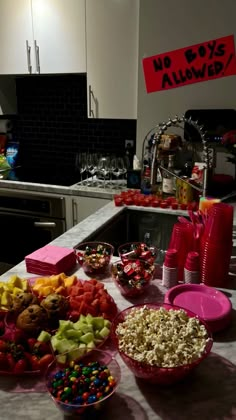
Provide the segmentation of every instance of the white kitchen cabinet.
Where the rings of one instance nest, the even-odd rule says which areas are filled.
[[[32,47],[33,41],[32,16],[31,13],[31,0],[0,0],[0,74],[22,74],[29,73],[29,68],[30,64],[29,59],[30,52],[29,48]],[[33,58],[32,59],[32,65],[34,65]]]
[[[0,74],[55,73],[63,73],[86,72],[85,33],[85,0],[44,0],[0,0]]]
[[[87,61],[87,83],[88,105],[88,117],[95,118],[104,118],[137,119],[137,96],[138,74],[138,44],[139,22],[139,0],[86,0],[86,39]]]
[[[43,73],[73,73],[86,72],[85,16],[85,0],[32,0],[33,34],[34,32],[34,47],[37,60],[37,67],[36,71]]]
[[[109,203],[110,199],[100,198],[91,197],[79,196],[74,196],[71,198],[72,210],[72,226],[76,225],[77,224],[86,218],[105,205]]]

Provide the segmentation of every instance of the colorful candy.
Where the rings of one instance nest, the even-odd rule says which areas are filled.
[[[95,270],[99,270],[103,268],[109,264],[110,259],[111,255],[111,249],[102,244],[98,244],[96,247],[86,246],[85,250],[83,252],[79,251],[77,254],[77,256],[79,260],[82,264],[88,265],[91,269]]]
[[[148,285],[153,276],[155,266],[141,260],[129,260],[124,262],[121,261],[113,264],[112,269],[112,274],[116,281],[121,287],[125,292],[124,294],[129,293],[130,290],[142,291],[143,288]]]
[[[98,362],[90,362],[87,364],[80,363],[76,364],[73,361],[68,368],[63,368],[52,375],[48,384],[49,390],[54,398],[58,401],[71,404],[80,405],[87,405],[101,400],[112,392],[116,384],[116,380],[115,379],[106,365],[102,365]]]
[[[153,264],[155,260],[157,255],[156,256],[157,251],[155,247],[150,247],[144,243],[133,243],[131,244],[123,245],[120,249],[119,253],[122,260],[124,262],[135,259],[135,260],[138,259],[143,260],[150,263],[151,264]]]

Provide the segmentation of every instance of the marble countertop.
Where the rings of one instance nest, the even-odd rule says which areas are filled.
[[[111,188],[106,185],[105,188],[101,185],[100,187],[96,186],[97,187],[85,186],[78,183],[69,186],[65,186],[46,184],[34,183],[18,181],[0,180],[0,189],[6,190],[29,191],[41,193],[45,193],[69,195],[78,196],[92,197],[99,198],[112,199],[114,195],[120,193],[121,191],[118,183],[116,188]]]
[[[232,259],[231,272],[231,289],[222,289],[232,301],[233,309],[233,320],[230,327],[214,336],[214,344],[210,355],[186,380],[171,387],[163,387],[150,385],[140,380],[137,380],[124,364],[118,354],[116,357],[121,366],[122,374],[120,385],[114,397],[110,400],[99,418],[106,420],[113,418],[117,420],[159,420],[221,420],[236,419],[236,298],[236,282],[234,274],[236,270],[236,260]],[[21,420],[64,419],[45,391],[44,384],[35,378],[20,381],[10,378],[0,377],[0,388],[1,420]],[[110,203],[52,242],[52,244],[71,248],[79,242],[83,240],[104,223],[123,211],[123,207],[115,207],[113,203]],[[163,302],[166,290],[161,284],[159,271],[142,301],[148,301]],[[120,310],[142,300],[127,300],[120,294],[109,275],[102,280],[109,292],[115,300]],[[22,262],[15,267],[1,276],[1,280],[7,280],[11,274],[17,274],[22,277],[33,277],[25,271],[25,263]],[[87,278],[82,269],[77,267],[74,272],[80,278]]]

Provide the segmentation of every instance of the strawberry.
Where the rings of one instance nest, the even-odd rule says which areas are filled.
[[[42,356],[48,353],[52,353],[51,352],[50,344],[45,342],[39,341],[36,340],[36,341],[33,348],[32,353],[39,356]]]
[[[37,342],[37,339],[35,338],[28,338],[27,341],[28,347],[31,352],[33,351],[34,347]]]
[[[0,352],[6,352],[7,348],[8,350],[8,345],[4,340],[0,339]]]
[[[54,359],[53,355],[51,354],[46,354],[38,360],[39,366],[40,371],[44,371]]]
[[[5,367],[4,370],[14,371],[15,363],[15,361],[13,355],[11,353],[7,353],[6,356],[6,360],[7,362]],[[7,365],[7,369],[6,367]]]
[[[14,373],[19,374],[20,374],[24,373],[27,367],[27,363],[25,359],[21,359],[17,361],[14,368]]]
[[[39,369],[39,360],[37,356],[35,355],[31,355],[30,361],[31,369],[34,371],[38,371]]]
[[[7,355],[5,352],[0,352],[0,370],[7,370],[8,366],[8,362]]]

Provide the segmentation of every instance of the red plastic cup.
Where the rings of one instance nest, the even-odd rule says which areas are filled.
[[[200,257],[198,252],[197,252],[192,251],[188,253],[187,256],[185,264],[185,269],[189,271],[196,272],[198,272],[200,269]]]
[[[114,200],[115,206],[123,206],[123,198],[118,196],[113,198],[115,199]]]
[[[176,268],[178,264],[178,254],[176,249],[168,249],[166,252],[165,256],[164,265],[169,268]]]

